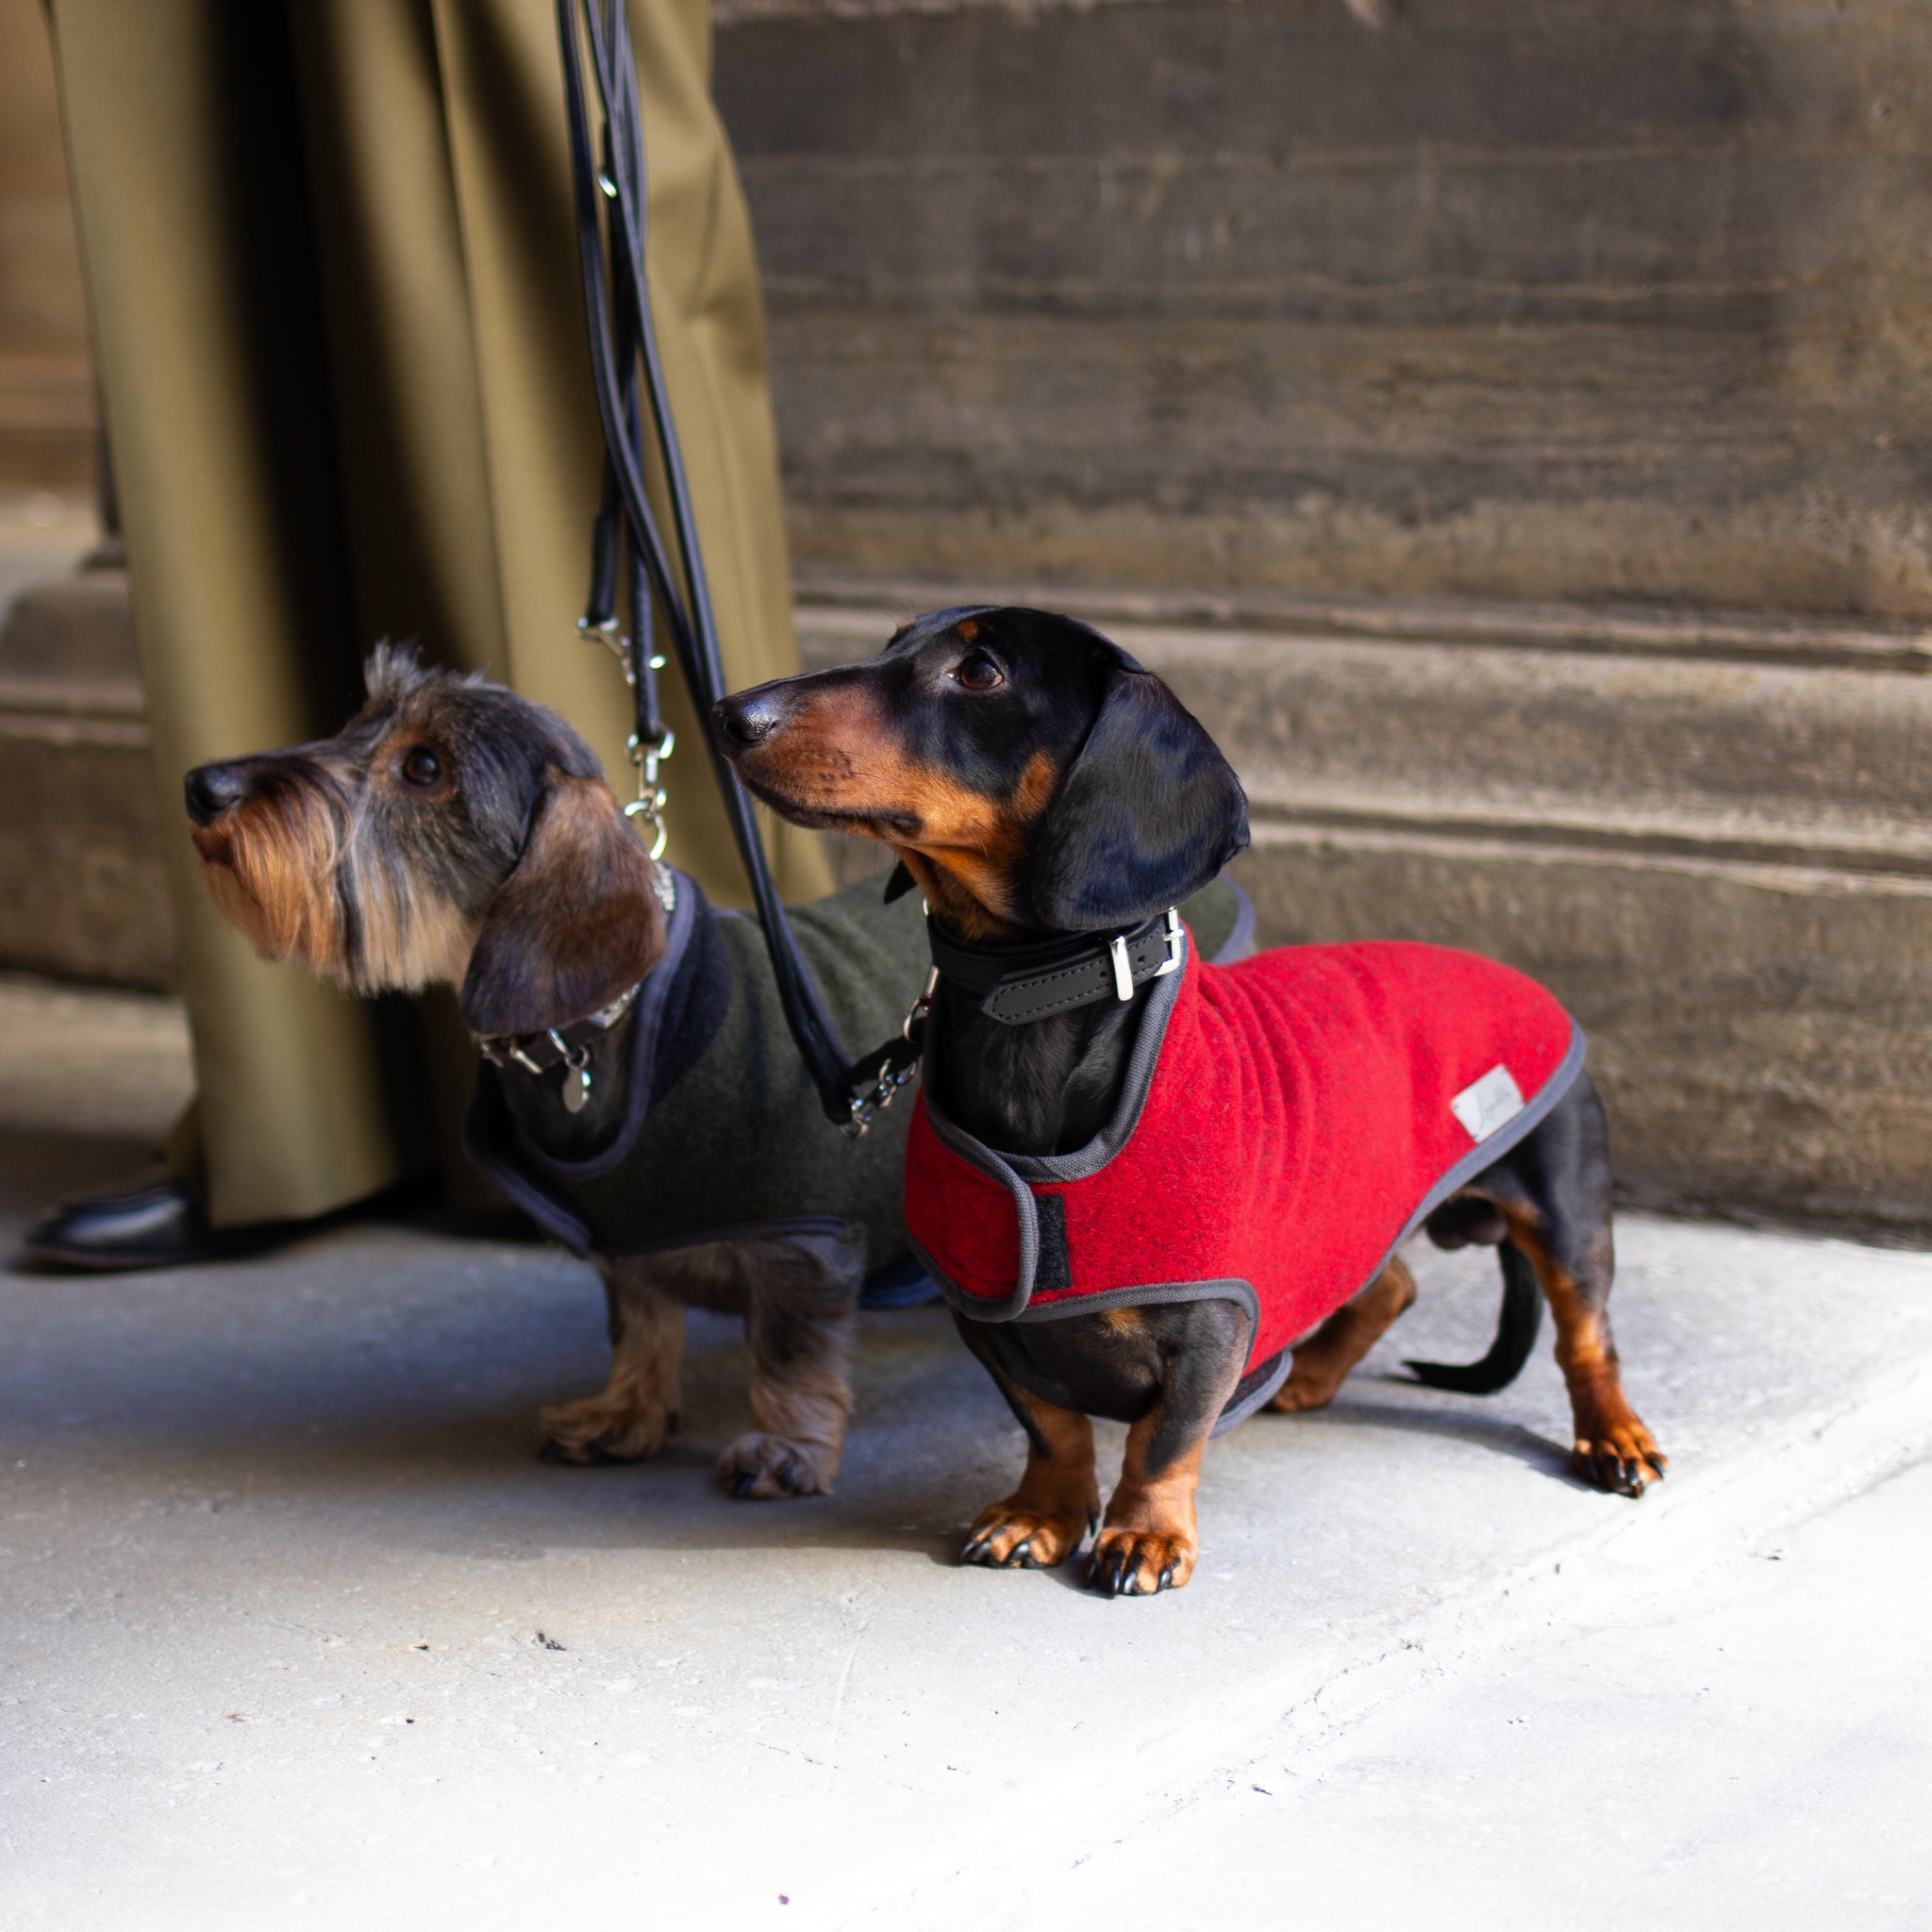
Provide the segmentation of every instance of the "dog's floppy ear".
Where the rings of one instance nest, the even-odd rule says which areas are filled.
[[[1087,931],[1133,924],[1178,902],[1207,884],[1249,840],[1245,795],[1234,773],[1206,731],[1159,679],[1118,652],[1093,725],[1041,819],[1028,881],[1034,911],[1048,927],[1063,931]]]
[[[553,767],[534,810],[523,855],[487,908],[459,995],[462,1017],[473,1034],[487,1036],[525,1033],[567,1024],[600,1009],[641,978],[663,954],[664,916],[653,886],[650,861],[602,779],[570,775]]]

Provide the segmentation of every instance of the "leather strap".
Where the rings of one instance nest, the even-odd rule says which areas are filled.
[[[671,415],[644,275],[647,192],[641,113],[624,0],[556,0],[591,361],[608,458],[643,587],[660,613],[700,719],[727,692],[678,438]],[[747,796],[708,730],[707,746],[726,815],[746,871],[787,1023],[828,1120],[862,1131],[853,1070],[791,931]],[[669,500],[680,570],[675,571],[647,499],[643,425],[646,412]],[[604,616],[614,588],[608,523],[600,518],[594,549],[592,603]],[[604,168],[594,159],[584,52],[604,125]],[[649,669],[648,631],[641,618],[634,620],[634,677]],[[656,694],[638,681],[639,737],[647,745]]]
[[[1180,968],[1185,941],[1176,909],[1171,908],[1127,932],[1079,935],[1028,945],[987,947],[969,946],[947,937],[937,924],[928,924],[928,941],[940,976],[979,996],[986,1015],[1008,1025],[1024,1024],[1107,999],[1130,999],[1137,988]]]

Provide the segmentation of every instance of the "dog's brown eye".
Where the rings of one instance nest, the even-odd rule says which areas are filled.
[[[437,756],[425,747],[419,746],[411,750],[402,763],[402,774],[410,785],[425,788],[434,785],[441,775],[442,768]]]
[[[1004,681],[1003,674],[992,658],[984,653],[975,652],[963,658],[953,674],[957,682],[969,691],[981,691],[991,690]]]

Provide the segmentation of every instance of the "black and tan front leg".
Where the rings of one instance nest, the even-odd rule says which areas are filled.
[[[865,1270],[865,1232],[856,1225],[832,1233],[741,1244],[758,1251],[750,1285],[745,1330],[753,1359],[749,1399],[756,1427],[736,1439],[720,1457],[719,1474],[733,1496],[748,1500],[829,1492],[837,1474],[852,1407],[850,1374],[858,1303]]]
[[[600,1261],[606,1290],[613,1358],[608,1385],[599,1393],[541,1410],[539,1419],[545,1437],[543,1454],[553,1459],[579,1465],[642,1459],[658,1454],[677,1422],[685,1332],[684,1305],[659,1282],[664,1264],[647,1257]]]
[[[1052,1568],[1073,1556],[1100,1519],[1091,1422],[1086,1415],[1054,1407],[1002,1378],[1002,1390],[1026,1435],[1028,1447],[1024,1472],[1013,1493],[979,1512],[961,1550],[962,1561],[994,1567]]]
[[[1018,1325],[992,1326],[954,1313],[955,1324],[969,1348],[988,1370],[1024,1433],[1027,1444],[1026,1461],[1019,1485],[1008,1496],[982,1510],[974,1522],[961,1551],[961,1561],[991,1567],[1053,1568],[1074,1555],[1099,1522],[1100,1506],[1091,1423],[1085,1413],[1047,1402],[1016,1380],[1008,1365],[1013,1358],[1037,1370],[1028,1342],[1062,1326],[1058,1323],[1024,1331]]]
[[[1152,1403],[1130,1426],[1120,1476],[1088,1560],[1088,1582],[1107,1596],[1148,1594],[1187,1584],[1200,1551],[1194,1505],[1202,1457],[1212,1430],[1240,1380],[1249,1335],[1248,1314],[1233,1302],[1213,1300],[1133,1311],[1158,1351],[1162,1373]]]
[[[1406,1264],[1399,1258],[1391,1259],[1373,1282],[1327,1319],[1292,1352],[1291,1374],[1268,1406],[1277,1411],[1291,1412],[1320,1408],[1330,1403],[1350,1372],[1389,1327],[1416,1300],[1416,1285]]]

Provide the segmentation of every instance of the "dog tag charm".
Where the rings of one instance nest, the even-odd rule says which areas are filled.
[[[562,1100],[566,1111],[573,1115],[579,1113],[587,1103],[591,1084],[588,1054],[581,1064],[566,1063],[562,1090]]]

